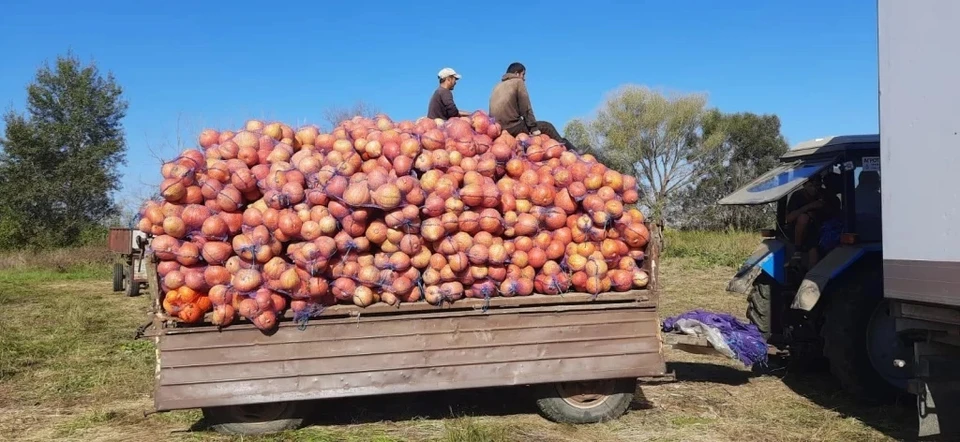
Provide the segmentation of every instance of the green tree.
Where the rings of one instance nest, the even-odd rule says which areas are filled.
[[[701,178],[695,186],[687,190],[681,199],[683,227],[716,230],[732,229],[737,230],[752,230],[771,226],[776,208],[770,205],[755,207],[731,206],[719,206],[717,201],[740,188],[778,164],[779,157],[788,150],[788,144],[781,132],[781,124],[778,116],[770,114],[760,115],[747,112],[726,114],[713,109],[706,118],[704,128],[706,133],[724,133],[725,137],[720,147],[711,153],[710,160],[703,163],[704,167],[700,174]]]
[[[684,94],[668,95],[640,86],[626,86],[612,93],[591,121],[574,120],[567,124],[564,131],[575,145],[591,145],[590,152],[611,168],[636,176],[641,194],[640,204],[647,209],[652,220],[661,225],[672,220],[678,204],[675,197],[695,182],[704,162],[723,139],[721,131],[705,132],[704,124],[708,114],[706,97],[698,94]]]
[[[594,152],[591,148],[593,140],[591,138],[590,128],[582,120],[574,119],[567,123],[564,128],[564,136],[575,146],[583,151],[583,153],[590,153]]]
[[[53,67],[47,62],[38,70],[34,81],[28,86],[26,114],[12,111],[5,114],[6,130],[0,142],[0,196],[0,248],[71,246],[78,244],[86,231],[100,227],[101,222],[117,214],[118,209],[111,195],[120,187],[118,166],[125,163],[126,144],[121,123],[129,104],[122,99],[122,90],[110,73],[103,77],[93,63],[85,65],[72,54],[57,57]]]

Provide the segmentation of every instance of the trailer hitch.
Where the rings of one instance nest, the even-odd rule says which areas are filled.
[[[134,338],[134,340],[138,340],[147,337],[152,337],[156,335],[152,334],[147,334],[147,330],[153,326],[154,322],[152,318],[141,325],[137,327]]]

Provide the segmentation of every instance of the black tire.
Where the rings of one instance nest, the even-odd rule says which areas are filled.
[[[210,428],[219,433],[234,435],[260,435],[278,433],[299,428],[303,424],[303,420],[298,403],[294,402],[275,403],[203,408],[204,419]]]
[[[124,268],[123,264],[119,263],[115,263],[113,271],[113,292],[119,292],[124,291]]]
[[[882,275],[876,270],[862,270],[852,272],[838,282],[835,289],[828,291],[826,298],[825,320],[821,332],[823,339],[823,352],[829,363],[830,372],[839,382],[843,390],[855,398],[871,403],[886,402],[896,398],[905,392],[906,382],[899,388],[882,376],[871,361],[867,348],[868,330],[874,311],[887,305],[883,298]],[[887,362],[892,366],[893,360]]]
[[[773,332],[772,327],[773,302],[772,295],[772,287],[767,284],[754,284],[752,289],[747,298],[748,306],[747,304],[746,317],[751,323],[757,326],[765,339],[769,339]]]
[[[787,350],[788,354],[770,358],[767,366],[754,365],[751,371],[762,374],[771,373],[784,369],[799,373],[817,372],[826,370],[826,361],[822,354],[822,346],[818,342],[784,342],[782,323],[793,324],[791,315],[784,316],[783,305],[787,300],[774,298],[782,294],[775,295],[775,289],[773,285],[766,282],[755,282],[751,291],[747,297],[748,304],[746,311],[746,316],[750,323],[756,325],[767,342],[780,350]]]
[[[134,297],[139,296],[140,292],[140,283],[136,282],[128,281],[127,286],[125,292],[128,297]]]
[[[140,282],[136,281],[136,276],[135,271],[133,265],[129,269],[129,273],[126,279],[126,295],[129,297],[137,297],[140,293]]]
[[[542,415],[553,422],[572,424],[583,424],[596,423],[615,420],[624,414],[634,399],[637,385],[637,378],[598,381],[576,382],[549,384],[538,386],[538,394],[537,405]]]

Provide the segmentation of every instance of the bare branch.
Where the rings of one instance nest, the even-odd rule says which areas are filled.
[[[381,112],[379,108],[361,100],[350,106],[335,106],[325,109],[323,112],[324,119],[328,122],[331,128],[335,127],[344,121],[349,120],[357,116],[372,118]]]

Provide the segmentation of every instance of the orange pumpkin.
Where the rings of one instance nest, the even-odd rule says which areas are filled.
[[[201,311],[205,313],[212,310],[212,302],[208,296],[199,296],[195,303],[195,304]]]
[[[199,295],[196,291],[185,285],[178,288],[179,296],[178,302],[181,304],[186,304],[195,302],[198,299]]]
[[[178,315],[179,319],[187,323],[196,323],[202,320],[203,316],[203,312],[196,304],[192,303],[186,303],[180,311]]]

